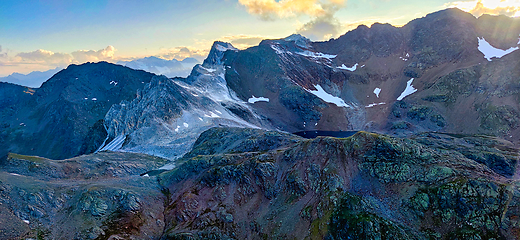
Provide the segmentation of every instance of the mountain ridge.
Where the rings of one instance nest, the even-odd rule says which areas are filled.
[[[194,66],[188,78],[169,78],[104,62],[70,66],[36,89],[0,82],[0,115],[4,121],[0,126],[0,149],[11,150],[0,163],[0,238],[131,239],[436,239],[520,239],[520,188],[519,153],[520,131],[520,51],[514,50],[519,44],[520,19],[484,16],[476,18],[455,8],[426,15],[399,28],[386,24],[359,27],[336,39],[324,42],[312,42],[299,35],[263,41],[257,46],[243,50],[236,49],[229,43],[215,41],[206,61]],[[346,131],[356,134],[345,138],[319,137],[307,140],[290,133],[298,131]],[[53,150],[60,160],[22,155],[38,153],[34,146]],[[62,149],[75,150],[64,155]]]
[[[520,110],[514,96],[517,88],[514,81],[520,74],[514,62],[505,59],[517,59],[520,52],[514,51],[500,58],[484,59],[479,48],[481,38],[492,46],[509,47],[518,45],[519,20],[484,15],[478,18],[456,9],[446,9],[412,21],[401,27],[394,27],[388,24],[375,24],[370,27],[361,26],[335,39],[323,42],[312,42],[299,35],[292,35],[284,39],[264,40],[257,46],[240,51],[228,43],[215,41],[206,60],[193,68],[188,78],[175,78],[171,80],[177,90],[166,92],[155,91],[141,92],[146,84],[136,86],[123,98],[130,103],[134,96],[151,93],[140,97],[148,101],[166,103],[150,110],[139,125],[143,130],[159,123],[146,120],[154,118],[154,110],[158,114],[156,119],[170,119],[169,123],[158,129],[163,134],[169,135],[191,124],[185,121],[169,126],[174,119],[178,119],[180,112],[167,110],[166,106],[175,106],[174,102],[167,103],[162,99],[154,99],[187,90],[193,104],[183,106],[183,112],[196,111],[202,120],[206,114],[211,118],[212,125],[192,131],[194,140],[203,130],[220,125],[214,119],[222,119],[226,122],[245,126],[290,132],[317,130],[322,131],[365,130],[404,136],[423,131],[435,131],[498,135],[519,142],[520,134],[514,116],[520,116]],[[78,103],[86,99],[107,100],[108,88],[100,88],[104,95],[78,98],[79,92],[58,90],[65,87],[52,84],[56,76],[36,90],[36,96],[56,97],[52,91],[60,92],[65,100]],[[97,132],[95,144],[108,143],[122,134],[129,135],[141,130],[132,127],[122,132],[110,130],[108,139],[104,137],[103,128],[111,129],[105,123],[124,120],[114,118],[118,114],[110,114],[91,131]],[[152,136],[155,132],[146,130],[140,141],[131,143],[137,149],[163,145],[162,140],[143,142],[147,134]],[[182,151],[162,149],[160,156],[173,159],[188,151],[189,146],[182,146]],[[205,97],[211,99],[213,106],[220,114],[210,109],[201,110],[199,101],[208,101]],[[135,117],[142,115],[126,106],[125,110]],[[129,141],[111,145],[117,146],[116,150],[125,148]],[[472,124],[466,124],[462,121],[460,111]],[[73,76],[68,76],[68,84],[75,84]],[[179,153],[169,156],[163,152],[170,151]],[[117,106],[119,99],[106,106]],[[116,81],[110,81],[110,86],[115,87]],[[83,90],[91,87],[77,85]],[[89,145],[89,151],[98,148]],[[100,116],[107,112],[96,112]],[[150,154],[156,150],[146,150]]]

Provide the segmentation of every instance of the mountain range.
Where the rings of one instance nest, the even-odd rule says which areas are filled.
[[[48,70],[46,71],[34,71],[28,74],[13,73],[5,77],[0,77],[0,82],[6,82],[29,87],[33,88],[37,88],[41,86],[42,83],[46,81],[56,73],[64,68],[56,67],[58,68]]]
[[[262,41],[258,46],[240,50],[225,42],[215,42],[203,63],[194,65],[187,77],[167,77],[164,70],[183,64],[151,57],[122,66],[104,62],[72,65],[57,73],[38,88],[0,82],[0,220],[0,238],[15,239],[23,237],[95,239],[143,238],[162,239],[255,239],[271,238],[322,239],[520,239],[518,167],[518,144],[520,140],[520,19],[486,15],[477,18],[458,9],[446,9],[412,21],[401,27],[376,23],[369,27],[362,25],[337,38],[322,42],[313,42],[300,35]],[[320,137],[308,140],[290,133],[305,132],[352,132],[348,138]]]
[[[139,70],[143,70],[149,72],[159,75],[164,75],[171,78],[174,77],[184,77],[188,76],[191,70],[195,65],[201,63],[194,58],[186,58],[181,61],[175,59],[167,60],[152,56],[129,61],[121,61],[117,62],[117,64],[129,67],[133,69]]]

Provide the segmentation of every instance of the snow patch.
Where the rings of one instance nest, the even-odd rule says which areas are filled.
[[[338,55],[334,55],[326,54],[318,52],[305,51],[303,52],[298,52],[297,54],[308,57],[315,58],[322,58],[329,59],[329,60],[334,58]]]
[[[483,38],[478,38],[478,50],[482,53],[484,54],[484,59],[485,57],[488,61],[492,61],[491,58],[500,58],[514,51],[519,49],[519,47],[512,47],[506,50],[499,49],[494,47],[490,44]]]
[[[349,68],[350,67],[348,67],[343,64],[342,65],[342,66],[336,68],[341,69],[342,69],[350,71],[352,71],[352,72],[356,70],[358,65],[358,63],[355,64],[355,65]]]
[[[173,130],[176,132],[178,132],[180,128],[180,126],[178,126]]]
[[[405,97],[410,95],[416,92],[417,90],[412,85],[412,81],[413,83],[414,78],[412,78],[408,81],[407,82],[407,86],[406,88],[397,99],[397,101],[400,101],[405,98]]]
[[[286,53],[286,52],[279,48],[279,47],[272,45],[271,46],[271,47],[276,53],[280,55]]]
[[[30,224],[30,221],[28,220],[22,220],[24,223],[29,224]]]
[[[252,97],[248,99],[248,102],[252,104],[256,103],[257,102],[269,102],[269,98],[261,97],[255,97],[253,94]]]
[[[150,177],[149,174],[144,174],[143,177]]]
[[[187,123],[183,123],[183,126],[186,128],[190,127],[189,126],[189,124]]]
[[[381,89],[379,88],[375,88],[373,92],[376,96],[378,99],[379,97],[379,93],[380,95]]]
[[[97,98],[92,98],[92,101],[97,101]]]
[[[9,173],[10,175],[17,176],[22,176],[22,175],[14,173]]]
[[[366,106],[364,107],[369,108],[370,108],[375,106],[387,104],[384,102],[380,102],[382,103],[373,103]]]
[[[323,100],[323,101],[337,105],[339,107],[345,107],[352,108],[351,106],[344,102],[344,100],[338,97],[336,97],[328,93],[319,85],[314,85],[314,87],[318,90],[312,91],[314,90],[307,90],[307,91]]]
[[[118,82],[112,81],[111,80],[110,85],[114,84],[114,86],[117,86]]]

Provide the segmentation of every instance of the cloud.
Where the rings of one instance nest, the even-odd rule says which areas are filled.
[[[54,52],[41,49],[31,52],[22,52],[17,54],[13,60],[13,62],[18,63],[34,63],[43,64],[56,65],[60,66],[63,65],[67,65],[71,63],[73,59],[70,54],[62,53],[54,53]]]
[[[520,17],[520,0],[502,0],[498,1],[494,0],[476,0],[472,1],[461,1],[451,2],[444,5],[447,7],[456,7],[462,10],[469,12],[478,17],[484,14],[497,15],[505,15],[511,17]]]
[[[113,46],[109,46],[103,49],[97,51],[89,50],[81,50],[70,53],[58,53],[47,50],[40,49],[30,52],[20,52],[16,54],[11,50],[0,47],[0,67],[0,76],[10,74],[14,72],[24,73],[28,73],[32,71],[44,71],[58,67],[65,67],[71,64],[81,64],[90,61],[94,62],[101,61],[106,61],[115,62],[114,53],[116,50]]]
[[[307,15],[313,17],[325,16],[332,6],[339,7],[343,6],[346,0],[283,0],[279,1],[273,0],[238,0],[239,4],[245,6],[248,12],[251,14],[260,16],[262,19],[267,20],[273,19],[277,17],[282,18],[290,17],[298,15]]]
[[[322,16],[317,17],[309,22],[303,25],[297,32],[298,33],[305,36],[313,41],[327,40],[338,36],[338,34],[342,33],[343,27],[339,20],[333,16],[334,12],[329,12]]]
[[[56,53],[51,51],[40,49],[30,52],[21,52],[17,54],[13,58],[6,60],[12,64],[43,64],[56,67],[57,66],[65,66],[74,63],[79,63],[79,64],[90,61],[90,62],[107,61],[113,60],[114,54],[116,50],[113,46],[109,46],[103,49],[97,51],[89,50],[81,50],[70,53]]]
[[[228,42],[232,44],[235,47],[239,49],[244,49],[258,45],[262,40],[270,38],[270,37],[255,35],[234,35],[230,36],[225,36],[220,38],[219,41]]]
[[[209,53],[209,49],[199,49],[191,47],[181,46],[179,47],[178,47],[162,50],[162,53],[158,54],[157,57],[158,57],[170,60],[173,59],[182,60],[189,57],[194,58],[200,61],[203,61]]]
[[[104,49],[98,50],[99,51],[87,50],[82,50],[73,52],[70,54],[74,57],[74,61],[81,63],[88,62],[108,61],[113,60],[114,54],[116,50],[113,46],[108,46]]]

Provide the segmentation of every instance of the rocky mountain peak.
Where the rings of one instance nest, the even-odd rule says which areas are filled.
[[[203,65],[206,66],[216,65],[220,65],[225,52],[229,50],[234,51],[239,51],[230,43],[218,41],[215,41],[212,46],[207,58],[204,60]]]
[[[284,40],[289,42],[293,42],[297,45],[303,48],[309,48],[310,46],[311,41],[307,38],[299,34],[293,34],[285,38],[284,39]]]

